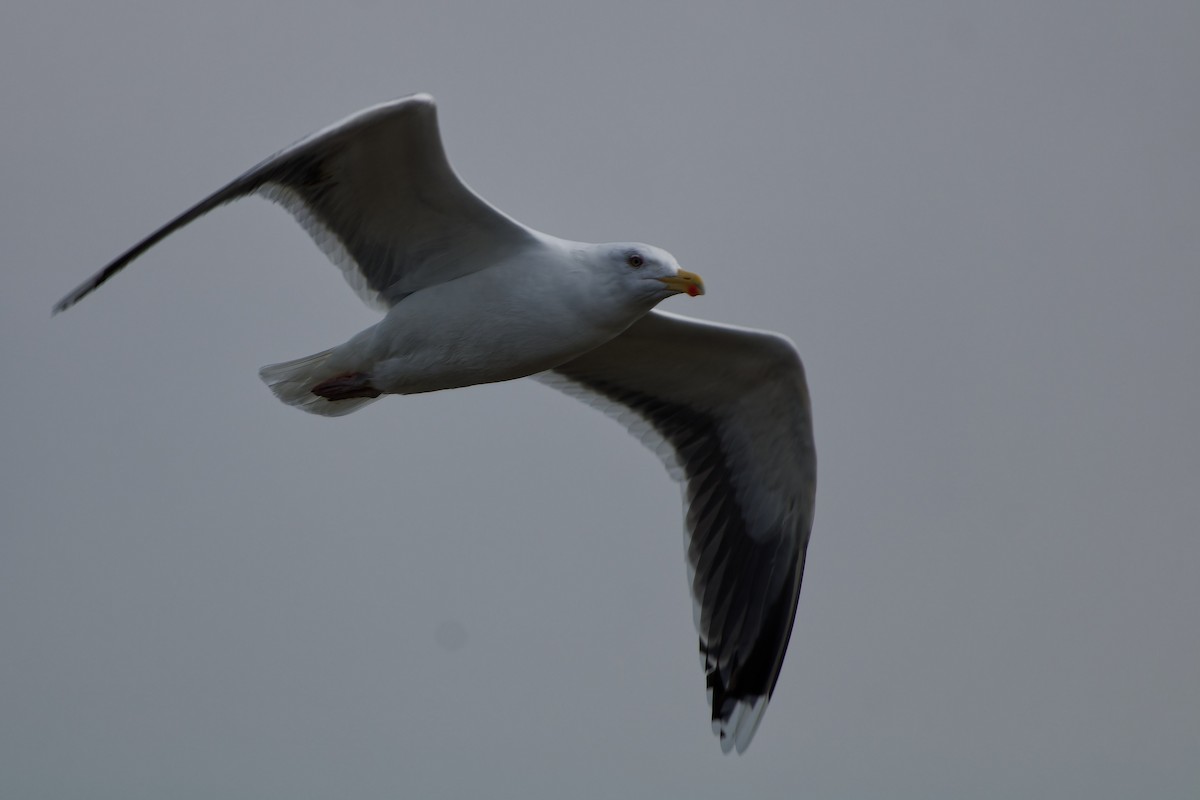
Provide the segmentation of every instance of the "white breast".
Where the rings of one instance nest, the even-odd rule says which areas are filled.
[[[553,240],[544,249],[415,293],[398,303],[379,324],[362,335],[370,337],[359,344],[368,350],[373,385],[387,393],[410,394],[515,379],[550,369],[612,339],[647,311],[639,304],[631,304],[566,249],[571,243]]]

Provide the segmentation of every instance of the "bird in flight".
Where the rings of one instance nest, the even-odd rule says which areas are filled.
[[[264,196],[289,210],[365,302],[385,312],[382,320],[343,343],[314,355],[264,367],[259,375],[281,401],[315,414],[340,417],[388,394],[411,394],[530,377],[606,412],[656,453],[683,488],[687,568],[714,730],[724,752],[745,750],[754,736],[777,681],[795,617],[814,509],[816,470],[809,397],[801,360],[790,341],[773,333],[705,322],[654,310],[659,302],[675,294],[703,295],[704,283],[661,248],[639,243],[588,244],[560,239],[523,226],[478,197],[453,173],[441,144],[433,97],[419,93],[365,109],[280,151],[150,234],[67,295],[53,308],[56,313],[71,307],[168,235],[225,203],[253,194]]]

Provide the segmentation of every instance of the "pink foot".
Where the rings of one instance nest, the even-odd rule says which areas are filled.
[[[357,398],[374,398],[379,396],[383,393],[371,385],[369,376],[364,373],[345,373],[322,382],[313,387],[312,393],[330,401],[343,400]]]

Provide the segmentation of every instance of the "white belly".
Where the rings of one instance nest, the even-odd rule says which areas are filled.
[[[344,345],[347,357],[360,363],[347,369],[369,373],[372,385],[386,393],[410,394],[520,378],[555,367],[613,338],[648,310],[621,304],[575,272],[556,269],[541,276],[538,282],[513,279],[514,273],[529,277],[531,265],[514,265],[509,269],[490,269],[414,293],[392,308],[381,322]]]

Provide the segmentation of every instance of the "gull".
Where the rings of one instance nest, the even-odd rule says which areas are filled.
[[[586,244],[553,237],[518,223],[474,194],[453,172],[442,146],[433,97],[418,93],[363,110],[275,154],[184,212],[126,251],[56,304],[55,314],[75,304],[168,235],[218,207],[251,194],[265,196],[290,212],[368,305],[386,312],[378,323],[327,351],[260,369],[260,377],[282,402],[325,417],[347,414],[387,394],[411,394],[530,377],[608,413],[657,454],[683,490],[686,563],[713,727],[723,752],[743,752],[754,736],[776,684],[794,623],[814,509],[816,470],[809,396],[801,359],[791,342],[779,334],[705,322],[655,310],[657,303],[674,294],[703,295],[704,283],[661,248],[639,243]]]

